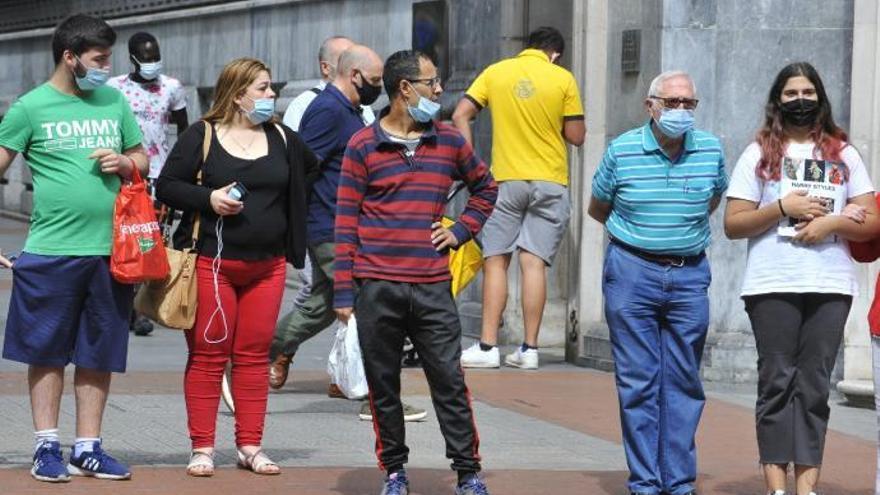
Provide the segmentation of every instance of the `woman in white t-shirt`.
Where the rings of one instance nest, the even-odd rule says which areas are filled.
[[[818,481],[829,412],[830,378],[852,300],[858,289],[854,267],[846,240],[868,240],[880,231],[877,205],[873,198],[873,187],[857,150],[847,143],[846,133],[835,124],[822,80],[809,63],[794,63],[781,69],[770,91],[763,126],[738,160],[727,193],[728,202],[724,222],[726,235],[732,239],[748,238],[748,256],[742,294],[756,340],[758,355],[758,398],[756,406],[756,427],[759,450],[767,491],[774,495],[785,494],[787,466],[794,463],[798,495],[812,494]],[[844,207],[842,203],[859,205],[865,209],[857,219],[835,213]]]

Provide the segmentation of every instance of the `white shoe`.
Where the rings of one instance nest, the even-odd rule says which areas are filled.
[[[467,368],[500,368],[500,355],[497,345],[488,351],[483,351],[480,347],[479,341],[470,347],[462,351],[460,362],[462,367]]]
[[[523,369],[538,369],[539,357],[536,349],[529,349],[523,352],[522,347],[518,347],[513,353],[509,354],[505,357],[505,363],[506,365]]]

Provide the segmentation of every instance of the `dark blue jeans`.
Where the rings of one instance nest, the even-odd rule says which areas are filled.
[[[661,493],[680,495],[693,490],[697,472],[696,463],[695,434],[705,401],[699,371],[709,320],[709,304],[707,292],[711,277],[707,259],[703,256],[679,267],[647,261],[612,243],[607,248],[603,274],[603,291],[605,298],[605,315],[609,327],[615,363],[615,375],[619,398],[624,448],[630,473],[628,488],[634,493],[655,495]]]

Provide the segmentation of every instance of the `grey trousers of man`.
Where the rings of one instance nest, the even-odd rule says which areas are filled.
[[[297,274],[300,284],[300,285],[294,298],[294,306],[297,307],[305,303],[311,294],[312,274],[312,264],[308,251],[304,257],[304,265],[302,269],[298,270]]]
[[[316,335],[333,323],[337,318],[333,308],[333,265],[335,261],[335,243],[322,243],[308,247],[308,253],[311,261],[312,273],[310,291],[308,297],[300,303],[296,304],[294,309],[282,317],[277,324],[270,353],[270,359],[274,360],[279,355],[293,356],[297,351],[300,345]]]

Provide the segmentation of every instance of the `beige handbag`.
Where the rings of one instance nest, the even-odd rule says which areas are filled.
[[[149,281],[142,284],[135,297],[134,306],[137,312],[169,328],[185,330],[191,329],[195,324],[197,305],[197,285],[196,268],[197,254],[194,249],[196,245],[200,225],[198,212],[193,219],[191,246],[182,250],[173,249],[171,242],[166,239],[166,252],[170,268],[169,275],[165,280]],[[206,122],[202,153],[202,166],[206,161],[212,138],[212,125]],[[202,171],[201,166],[197,175],[196,183],[201,185]]]

